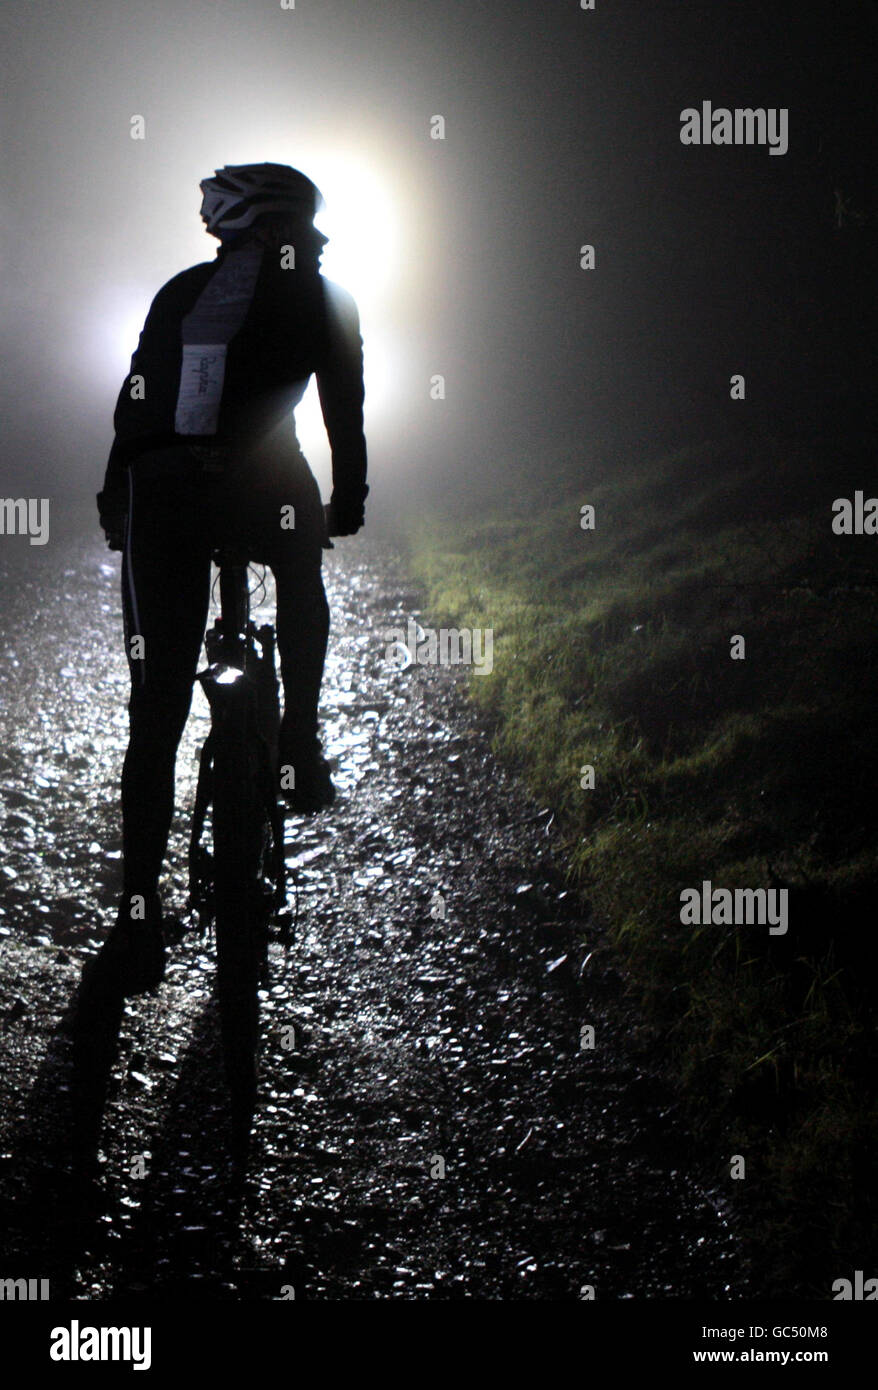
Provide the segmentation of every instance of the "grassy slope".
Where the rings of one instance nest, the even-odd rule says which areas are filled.
[[[747,1157],[747,1181],[730,1185],[760,1246],[754,1258],[771,1291],[827,1296],[831,1280],[873,1263],[869,1233],[874,1217],[870,1167],[878,1136],[873,997],[876,928],[878,743],[873,732],[878,680],[878,537],[835,537],[830,528],[832,499],[868,487],[875,470],[868,447],[838,451],[768,440],[742,457],[740,445],[706,445],[651,464],[621,467],[584,479],[581,466],[557,473],[540,488],[511,473],[492,513],[476,520],[434,515],[411,527],[413,568],[428,584],[432,613],[448,625],[494,628],[494,673],[471,678],[472,694],[496,716],[498,748],[521,764],[534,790],[562,814],[572,874],[599,910],[647,1003],[723,1176],[732,1152]],[[788,885],[791,917],[788,936],[771,937],[766,927],[683,927],[679,891],[709,878],[720,887]],[[596,505],[596,531],[579,529],[579,508],[585,501]],[[731,635],[746,637],[746,660],[730,660]],[[596,789],[581,790],[579,768],[594,765]]]

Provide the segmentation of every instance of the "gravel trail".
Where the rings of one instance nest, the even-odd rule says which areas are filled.
[[[85,1188],[71,1176],[71,1030],[81,969],[108,931],[121,881],[117,783],[128,728],[117,560],[90,538],[4,552],[0,719],[0,1190],[5,1276],[51,1277],[53,1296],[238,1299],[578,1299],[589,1284],[598,1298],[746,1297],[728,1212],[686,1136],[644,1030],[595,923],[580,916],[556,863],[551,817],[497,761],[455,671],[427,666],[395,671],[385,660],[384,629],[424,614],[399,554],[390,545],[348,540],[326,559],[333,624],[323,703],[325,742],[340,793],[335,809],[314,819],[287,818],[287,857],[299,880],[299,926],[294,946],[271,945],[269,984],[262,997],[261,1089],[247,1180],[236,1186],[226,1159],[226,1107],[218,1046],[212,945],[188,925],[172,948],[167,980],[157,995],[129,1002],[119,1020],[98,1144],[99,1183]],[[178,761],[178,807],[164,892],[166,911],[184,913],[186,826],[195,786],[195,755],[209,725],[199,689]],[[580,1047],[583,1025],[595,1027],[595,1049]]]

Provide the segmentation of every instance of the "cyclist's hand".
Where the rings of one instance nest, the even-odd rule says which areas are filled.
[[[346,496],[342,493],[334,491],[327,512],[327,522],[330,535],[342,536],[353,535],[363,526],[365,517],[364,509],[365,493]]]
[[[123,549],[127,514],[127,507],[123,506],[120,499],[108,497],[105,491],[97,494],[100,523],[107,539],[108,547],[111,551]]]

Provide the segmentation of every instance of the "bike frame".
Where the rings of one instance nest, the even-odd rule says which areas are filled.
[[[273,627],[267,624],[257,629],[250,618],[247,555],[224,548],[214,555],[220,567],[220,616],[204,638],[209,664],[198,676],[211,710],[211,729],[202,751],[189,851],[190,905],[205,923],[214,924],[217,956],[217,992],[226,1076],[231,1101],[232,1153],[237,1165],[245,1162],[256,1102],[259,1031],[258,990],[266,975],[269,920],[287,902],[282,818],[275,785],[279,707]],[[207,808],[211,806],[212,854],[203,847],[201,840]]]
[[[286,901],[286,874],[283,847],[283,824],[275,789],[275,771],[279,720],[274,629],[269,623],[257,628],[250,622],[247,556],[224,547],[213,554],[219,568],[220,592],[220,615],[204,638],[209,666],[197,675],[211,708],[211,731],[201,751],[198,784],[190,843],[190,904],[205,921],[213,920],[216,906],[212,893],[213,863],[201,844],[206,812],[215,795],[211,773],[217,742],[238,740],[252,749],[259,781],[258,797],[271,830],[272,846],[271,866],[274,885],[270,908],[280,909]]]

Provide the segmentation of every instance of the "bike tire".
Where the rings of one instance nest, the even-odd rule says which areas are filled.
[[[265,932],[264,910],[259,890],[266,831],[266,817],[255,747],[245,720],[224,728],[213,749],[213,807],[212,811],[217,963],[217,989],[224,1060],[236,1142],[239,1148],[248,1138],[257,1099],[259,1022],[258,993]]]

